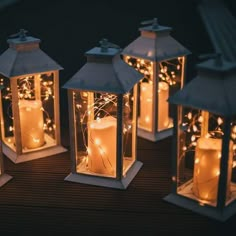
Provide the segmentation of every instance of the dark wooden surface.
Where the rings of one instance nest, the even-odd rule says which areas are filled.
[[[99,235],[119,233],[122,235],[167,235],[176,234],[181,235],[207,233],[207,235],[221,235],[236,230],[235,222],[236,215],[224,223],[220,223],[179,207],[175,206],[164,201],[163,197],[167,195],[170,191],[170,154],[171,138],[154,143],[138,138],[138,157],[144,164],[141,170],[126,190],[118,190],[63,181],[70,171],[70,163],[69,152],[62,154],[15,165],[7,159],[5,159],[6,172],[14,177],[12,180],[0,189],[0,234],[3,235],[13,234],[18,235],[53,235],[75,233],[78,235]]]
[[[66,92],[61,88],[60,93],[61,122],[63,145],[69,149],[66,153],[15,165],[6,158],[4,159],[6,172],[13,176],[12,180],[0,189],[0,235],[86,235],[150,235],[198,235],[202,234],[211,235],[228,235],[231,229],[234,235],[236,228],[236,215],[223,224],[179,207],[170,204],[163,201],[163,197],[170,192],[171,177],[170,172],[171,138],[154,143],[138,138],[138,159],[142,161],[144,165],[127,190],[118,190],[63,181],[70,171],[67,104]],[[211,52],[212,47],[196,10],[196,1],[183,0],[183,1],[145,1],[145,4],[129,3],[125,1],[52,1],[45,0],[37,1],[23,0],[12,6],[5,8],[0,13],[0,52],[5,51],[8,47],[6,41],[8,35],[15,33],[21,28],[27,29],[32,36],[38,37],[42,40],[41,47],[46,53],[65,68],[61,73],[60,87],[85,63],[84,52],[95,46],[102,37],[107,37],[110,41],[124,47],[140,35],[138,29],[140,21],[158,17],[161,24],[173,27],[172,36],[192,51],[193,55],[189,57],[187,80],[191,78],[195,72],[193,68],[198,54]],[[233,1],[228,1],[233,10]],[[154,2],[159,6],[154,8]]]

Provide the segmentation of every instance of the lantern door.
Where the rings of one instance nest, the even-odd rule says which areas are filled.
[[[4,87],[1,99],[1,111],[3,119],[2,126],[2,133],[3,141],[9,148],[18,153],[25,153],[53,146],[57,144],[56,120],[57,122],[55,103],[55,82],[56,72],[45,72],[47,73],[29,75],[11,78],[1,77],[1,83]]]
[[[139,96],[137,108],[138,116],[138,127],[144,130],[151,132],[153,131],[153,123],[155,119],[153,108],[154,106],[155,100],[153,100],[153,89],[155,85],[155,83],[153,73],[154,68],[153,63],[151,61],[140,58],[133,57],[129,56],[124,56],[124,58],[125,62],[131,66],[144,75],[144,78],[139,82],[138,86],[138,90]]]
[[[72,131],[74,137],[71,143],[75,143],[74,148],[74,172],[81,174],[93,175],[103,177],[117,178],[122,177],[122,169],[124,174],[129,170],[136,158],[135,148],[136,146],[136,119],[136,112],[134,104],[137,101],[130,95],[134,92],[123,95],[119,95],[107,93],[102,93],[86,91],[72,91],[72,105],[73,103],[72,116],[73,118]]]
[[[123,175],[124,177],[135,162],[137,158],[136,150],[137,140],[137,89],[137,85],[135,85],[132,90],[127,93],[123,96],[123,103],[122,107],[123,113],[123,119],[122,117],[123,122],[122,127],[123,151],[122,155],[123,159]]]
[[[157,108],[158,106],[157,113],[158,113],[156,131],[160,132],[173,127],[173,119],[174,115],[173,106],[167,101],[169,97],[182,88],[184,81],[185,59],[185,57],[180,57],[176,58],[163,61],[157,63],[156,75],[157,81]]]
[[[226,140],[226,122],[224,118],[220,116],[207,111],[188,108],[183,109],[179,106],[179,121],[177,133],[177,178],[172,180],[177,182],[177,194],[198,201],[200,205],[209,205],[214,207],[219,206],[219,196],[225,196],[223,204],[227,205],[236,199],[235,189],[236,190],[234,168],[235,150],[235,140],[236,127],[232,121],[229,125],[231,125],[229,137]],[[227,166],[226,170],[223,170],[222,159],[226,160]],[[227,173],[227,175],[224,182],[222,173]]]
[[[115,177],[116,173],[117,128],[117,97],[118,96],[106,93],[97,93],[86,91],[75,91],[73,94],[73,109],[74,121],[73,119],[74,126],[75,140],[72,142],[75,142],[75,168],[77,173],[110,177]]]
[[[145,59],[128,56],[124,56],[124,60],[131,66],[137,70],[144,75],[144,79],[138,84],[138,91],[139,95],[138,104],[138,128],[145,131],[149,132],[156,133],[169,129],[173,127],[173,113],[172,106],[167,102],[168,98],[182,87],[184,82],[185,57],[180,57],[169,60],[158,62],[153,62]]]

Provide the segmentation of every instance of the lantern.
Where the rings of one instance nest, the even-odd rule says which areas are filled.
[[[138,38],[129,44],[122,52],[124,61],[132,66],[144,75],[144,77],[138,85],[139,98],[138,103],[138,136],[153,141],[161,140],[173,134],[173,112],[167,101],[168,97],[182,87],[184,83],[184,75],[186,60],[186,56],[190,52],[169,35],[171,28],[159,25],[156,18],[152,21],[143,22],[144,24],[152,22],[152,25],[150,25],[140,28],[141,34]]]
[[[26,36],[26,30],[20,30],[20,32],[12,36],[8,39],[9,47],[0,57],[0,83],[4,86],[1,97],[0,106],[2,121],[1,126],[2,130],[3,148],[3,153],[15,163],[27,161],[56,154],[67,150],[61,146],[60,135],[59,100],[58,70],[63,69],[44,53],[39,47],[40,40],[34,37]]]
[[[94,185],[97,185],[114,188],[125,189],[132,180],[143,164],[136,159],[136,116],[137,88],[136,84],[143,76],[134,69],[126,64],[120,57],[120,49],[116,46],[103,39],[100,47],[96,47],[86,52],[87,62],[64,86],[68,91],[71,153],[72,167],[71,173],[64,180]]]
[[[0,187],[2,186],[10,180],[12,179],[12,176],[9,175],[5,173],[4,169],[3,156],[2,150],[2,146],[1,131],[0,134]],[[3,88],[4,87],[0,86],[0,93],[1,95],[1,91]],[[1,119],[1,115],[0,118]],[[1,130],[1,126],[0,128]],[[1,120],[0,121],[1,123]]]
[[[167,201],[221,221],[224,221],[236,212],[236,174],[235,170],[236,144],[236,108],[235,104],[236,68],[236,64],[223,62],[218,56],[216,59],[210,59],[198,65],[198,75],[181,90],[169,98],[169,102],[176,105],[176,115],[174,125],[172,167],[172,192],[164,198]]]

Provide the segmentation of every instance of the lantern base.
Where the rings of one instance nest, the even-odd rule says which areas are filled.
[[[140,128],[137,129],[137,135],[142,138],[147,139],[147,140],[155,142],[166,138],[173,135],[173,126],[172,128],[168,128],[164,130],[153,133],[154,132],[144,130]]]
[[[44,149],[40,149],[35,151],[24,153],[17,155],[17,153],[13,151],[10,147],[3,143],[2,148],[3,148],[3,152],[10,160],[16,164],[37,159],[51,156],[57,154],[62,153],[67,151],[68,150],[63,147],[58,145],[59,146],[52,146]]]
[[[165,199],[164,200],[177,206],[182,207],[202,215],[212,218],[221,222],[224,222],[236,213],[236,201],[233,201],[222,210],[217,208],[218,207],[214,207],[207,205],[201,204],[198,202],[179,195],[177,194],[172,193],[163,198]]]
[[[127,172],[125,176],[120,180],[119,180],[112,178],[101,177],[88,175],[76,173],[71,173],[64,179],[67,181],[75,182],[80,183],[94,185],[112,188],[121,189],[126,189],[130,183],[136,175],[140,169],[142,167],[143,163],[137,160]]]
[[[13,177],[9,175],[4,173],[4,174],[0,176],[0,187],[4,185],[13,178]]]

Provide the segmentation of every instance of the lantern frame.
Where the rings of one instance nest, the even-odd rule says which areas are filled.
[[[120,48],[115,45],[110,43],[105,39],[100,41],[101,47],[95,47],[85,53],[87,59],[87,63],[62,87],[68,89],[68,99],[70,131],[71,157],[72,164],[71,173],[64,180],[80,183],[120,189],[126,189],[138,172],[142,166],[142,162],[137,160],[136,147],[137,138],[136,133],[136,108],[135,104],[133,105],[132,128],[132,164],[124,171],[125,160],[123,155],[123,126],[124,118],[123,114],[124,110],[124,95],[132,89],[136,90],[136,84],[143,76],[135,70],[127,65],[120,57]],[[85,171],[81,171],[77,169],[79,165],[77,161],[77,157],[78,143],[77,145],[78,134],[76,134],[76,123],[73,98],[77,92],[83,92],[92,94],[93,98],[95,93],[104,94],[113,94],[117,98],[117,102],[115,106],[117,109],[115,144],[115,169],[113,175],[105,174],[101,174],[97,171],[91,172],[87,166]],[[88,155],[85,159],[89,161],[93,158],[95,163],[94,151],[89,157],[89,148],[86,148]],[[98,122],[105,118],[99,118]],[[133,98],[134,104],[137,99]],[[95,123],[96,123],[95,117],[93,118]],[[133,96],[137,96],[135,92]],[[90,103],[86,106],[90,107]],[[114,140],[110,136],[110,140]],[[103,143],[105,138],[104,137],[102,141]]]
[[[163,139],[172,135],[173,131],[173,123],[170,114],[171,109],[167,101],[169,96],[169,92],[173,90],[170,85],[174,83],[178,84],[179,88],[182,88],[184,84],[185,71],[186,65],[186,56],[191,53],[173,38],[169,35],[172,28],[159,25],[156,17],[151,21],[143,22],[143,24],[148,24],[150,25],[139,28],[141,35],[127,46],[123,49],[122,53],[124,61],[135,68],[140,72],[144,74],[144,80],[138,85],[142,86],[139,90],[140,92],[139,109],[138,136],[154,142]],[[167,64],[173,64],[174,60],[176,63],[180,62],[176,67],[182,64],[180,72],[176,71],[180,77],[178,82],[175,78],[174,80],[175,74],[172,74],[173,71],[169,71],[170,77],[164,76],[167,72],[162,72],[163,68],[168,68]],[[131,60],[141,61],[145,63],[150,63],[151,67],[147,70],[142,71],[141,66],[133,64]],[[145,85],[143,81],[148,78],[150,73],[150,86]],[[149,87],[146,92],[145,93],[146,87]],[[165,65],[161,69],[161,65]],[[144,89],[143,96],[142,93],[143,88]],[[163,77],[159,78],[161,74]],[[141,100],[147,100],[144,102]]]
[[[171,193],[164,197],[164,200],[179,206],[220,221],[225,221],[236,213],[236,197],[234,193],[236,188],[236,184],[231,171],[234,167],[233,163],[235,154],[235,139],[232,126],[235,123],[236,111],[234,100],[235,77],[236,71],[236,64],[230,63],[223,61],[217,55],[216,59],[211,59],[197,65],[198,71],[198,75],[178,92],[169,98],[169,102],[175,105],[174,131],[172,147],[171,167],[172,183]],[[187,150],[184,142],[185,138],[181,134],[182,130],[191,131],[186,130],[183,125],[183,107],[193,108],[202,111],[199,121],[201,129],[197,142],[193,137],[194,145],[194,155],[193,166],[187,170],[192,169],[193,175],[188,178],[185,182],[181,181],[181,177],[180,156]],[[218,126],[222,125],[223,129],[217,128],[214,132],[210,132],[210,127],[208,130],[208,125],[212,125],[212,121],[208,123],[209,113],[218,116],[217,122]],[[193,119],[191,114],[188,119]],[[184,166],[188,163],[185,161]]]
[[[59,105],[59,72],[62,68],[39,48],[40,39],[25,35],[26,31],[21,28],[20,32],[12,36],[7,40],[9,47],[0,57],[0,72],[2,77],[1,84],[8,83],[5,91],[7,95],[1,96],[0,101],[1,114],[4,119],[1,125],[3,141],[3,152],[9,159],[15,163],[19,163],[53,155],[68,151],[61,145],[60,128]],[[9,126],[5,120],[10,106],[13,115],[10,119],[13,125]],[[4,103],[7,99],[9,101],[8,108],[5,107]],[[47,134],[46,130],[48,125],[49,126],[51,134]],[[8,129],[13,132],[11,134],[6,134]],[[44,94],[42,93],[44,87],[46,89]],[[35,120],[34,123],[31,117]],[[49,100],[51,102],[46,104]]]

